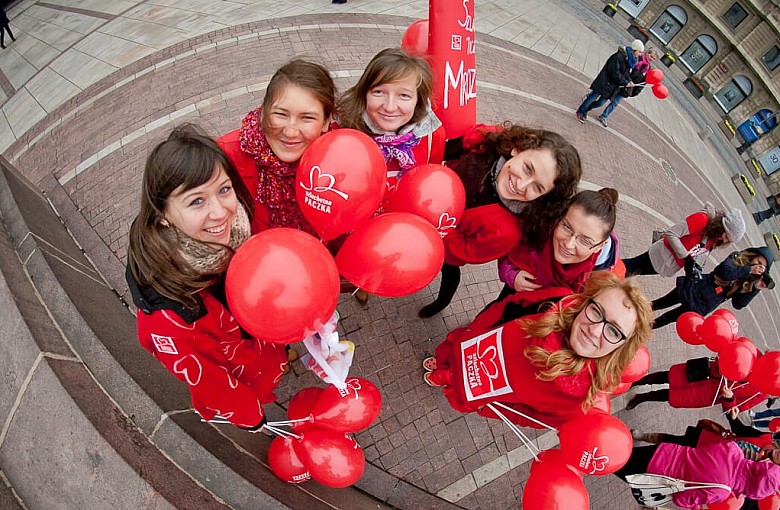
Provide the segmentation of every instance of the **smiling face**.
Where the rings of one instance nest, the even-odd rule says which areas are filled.
[[[412,120],[418,100],[417,85],[417,76],[411,75],[401,80],[381,84],[369,89],[366,98],[366,112],[370,120],[383,131],[395,133]]]
[[[570,348],[578,355],[585,358],[601,358],[611,353],[626,342],[625,338],[630,337],[633,333],[637,319],[637,314],[624,291],[618,288],[607,288],[593,298],[591,303],[586,306],[574,319],[569,339]],[[617,343],[612,343],[607,339],[618,340]],[[612,330],[611,334],[606,329]]]
[[[167,222],[175,226],[185,234],[201,242],[228,244],[230,237],[231,225],[236,213],[238,205],[238,200],[233,188],[232,182],[223,169],[217,164],[212,178],[204,184],[188,190],[183,190],[181,186],[175,189],[168,198],[163,213]]]
[[[606,237],[604,232],[607,227],[603,220],[595,216],[586,214],[582,207],[573,204],[567,211],[566,215],[558,224],[553,233],[553,250],[555,260],[561,264],[569,264],[582,262],[603,246]]]
[[[557,165],[553,152],[549,149],[530,149],[520,152],[513,150],[511,154],[512,158],[505,163],[498,173],[496,180],[496,191],[503,200],[514,200],[522,202],[530,202],[552,190],[557,173]]]
[[[328,130],[330,118],[326,118],[322,104],[309,90],[293,84],[288,84],[273,105],[263,113],[269,127],[265,133],[269,145],[274,154],[282,161],[286,163],[296,163],[312,142]]]

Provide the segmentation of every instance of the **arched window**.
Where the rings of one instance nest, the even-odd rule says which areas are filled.
[[[743,75],[736,76],[715,94],[714,98],[716,102],[725,112],[729,112],[747,98],[752,92],[752,84],[748,78]]]
[[[632,17],[636,18],[650,1],[651,0],[620,0],[617,5],[628,14]]]
[[[688,48],[682,53],[680,61],[693,74],[697,73],[717,52],[717,43],[714,38],[708,35],[701,35],[694,40]]]
[[[651,26],[650,30],[663,44],[668,44],[677,34],[687,22],[687,15],[685,11],[682,7],[675,5],[670,5],[659,17],[655,23]]]

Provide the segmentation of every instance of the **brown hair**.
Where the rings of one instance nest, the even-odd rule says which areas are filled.
[[[585,190],[581,191],[573,197],[567,209],[576,206],[580,207],[587,216],[594,216],[605,224],[605,228],[602,241],[606,240],[614,228],[616,220],[617,204],[619,197],[618,191],[612,188],[603,188],[599,191]]]
[[[630,306],[635,309],[637,318],[633,333],[617,349],[603,357],[593,360],[595,365],[592,375],[592,382],[583,404],[585,408],[592,406],[597,395],[602,392],[611,392],[620,383],[623,371],[643,344],[650,338],[653,315],[650,302],[642,293],[638,281],[634,278],[624,279],[608,271],[595,271],[587,280],[582,292],[566,298],[566,305],[558,308],[536,320],[520,319],[521,324],[531,337],[542,338],[554,332],[563,332],[568,342],[574,320],[584,309],[590,300],[599,295],[605,290],[615,288],[623,291]],[[539,346],[531,346],[525,349],[525,356],[535,365],[543,369],[536,376],[543,381],[551,381],[560,376],[577,374],[587,366],[591,359],[581,357],[568,347],[552,352],[546,350]]]
[[[231,180],[237,197],[251,219],[253,208],[253,201],[230,158],[226,155],[215,141],[192,124],[185,124],[174,129],[167,138],[153,149],[147,158],[143,177],[140,210],[130,228],[128,251],[128,264],[133,277],[140,287],[150,287],[162,295],[192,309],[197,308],[196,294],[214,283],[217,278],[213,275],[204,275],[195,271],[179,254],[179,229],[171,229],[176,236],[162,235],[166,227],[161,224],[167,201],[171,194],[180,187],[185,191],[205,184],[213,177],[215,166],[220,166]]]
[[[267,87],[263,102],[262,129],[267,132],[273,129],[268,118],[268,113],[284,92],[289,85],[296,85],[312,93],[321,104],[326,120],[331,116],[335,108],[337,91],[334,82],[326,68],[319,64],[299,59],[295,59],[280,67],[272,77]]]
[[[729,243],[725,243],[720,239],[726,231],[723,224],[723,220],[727,214],[723,211],[716,211],[709,219],[704,229],[704,236],[708,239],[717,239],[713,246],[714,247],[719,247]]]
[[[413,75],[417,80],[417,103],[410,123],[416,123],[422,120],[427,114],[429,101],[433,90],[433,77],[431,69],[428,63],[424,58],[411,55],[399,48],[387,48],[376,54],[369,63],[356,84],[345,92],[339,101],[338,108],[339,126],[356,129],[368,134],[372,134],[363,119],[363,114],[366,109],[368,92],[373,88],[386,83],[396,82]]]

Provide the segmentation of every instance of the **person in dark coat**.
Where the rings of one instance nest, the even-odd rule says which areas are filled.
[[[5,32],[7,31],[12,41],[16,40],[13,34],[9,25],[10,21],[4,9],[5,8],[0,7],[0,48],[5,48]]]
[[[591,85],[589,92],[577,110],[576,114],[581,123],[585,123],[588,111],[602,106],[617,95],[621,87],[633,88],[634,84],[631,80],[630,71],[644,52],[644,44],[639,40],[634,40],[629,47],[619,47],[617,52],[610,56]]]
[[[653,328],[657,329],[674,322],[686,311],[692,311],[705,316],[718,308],[721,304],[730,299],[735,309],[745,308],[761,289],[773,289],[775,284],[769,273],[773,260],[773,253],[766,247],[754,247],[738,252],[734,252],[714,269],[712,273],[704,275],[699,274],[695,263],[686,268],[686,276],[677,277],[676,287],[666,295],[653,301],[653,310],[660,310],[676,305],[680,305],[655,319]]]

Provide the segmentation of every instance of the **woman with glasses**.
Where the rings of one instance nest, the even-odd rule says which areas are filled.
[[[553,427],[586,413],[597,401],[613,390],[619,382],[623,371],[640,347],[650,336],[651,309],[637,282],[623,279],[609,272],[601,271],[592,273],[581,292],[568,296],[544,313],[525,317],[486,331],[473,325],[453,331],[436,349],[435,357],[424,360],[425,382],[433,386],[442,386],[445,395],[453,408],[461,412],[476,412],[481,415],[496,418],[493,402],[498,402]],[[539,424],[506,410],[505,415],[519,425],[540,428]]]

